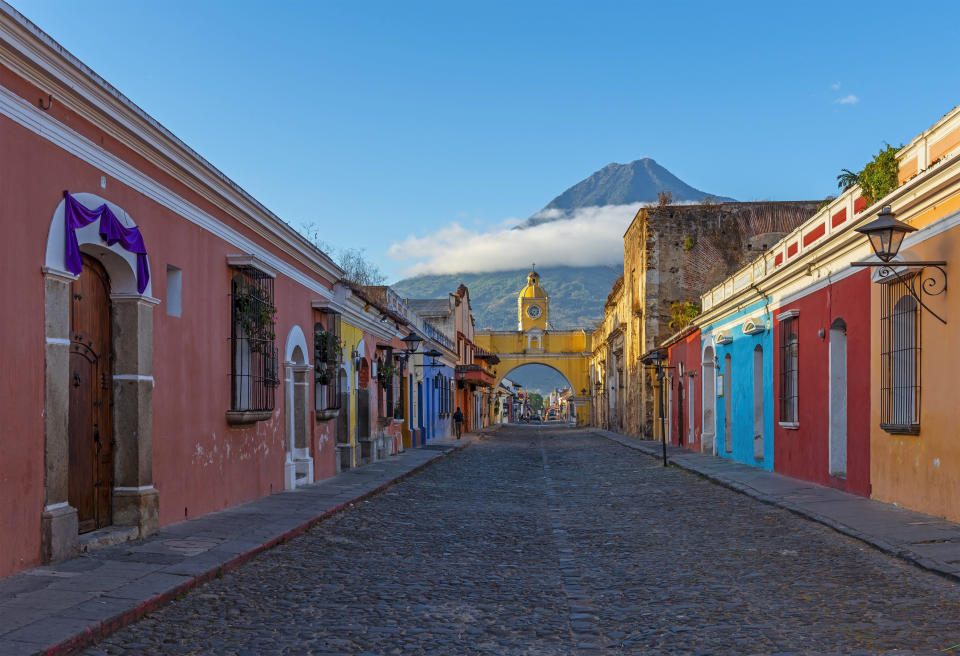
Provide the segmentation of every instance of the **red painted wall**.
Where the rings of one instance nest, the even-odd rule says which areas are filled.
[[[6,368],[17,375],[3,378],[3,456],[0,460],[0,558],[0,577],[39,564],[44,461],[44,292],[42,275],[49,225],[64,190],[94,193],[124,208],[141,229],[149,254],[154,296],[165,302],[167,263],[182,269],[182,318],[167,316],[164,302],[154,308],[153,343],[153,481],[160,494],[160,523],[167,524],[240,503],[282,489],[285,451],[283,386],[277,389],[274,417],[251,428],[238,429],[227,426],[225,414],[229,406],[229,292],[232,273],[224,259],[239,250],[108,176],[105,190],[99,186],[102,172],[4,117],[0,119],[0,217],[5,231],[2,251],[6,267],[0,287],[0,301],[17,319],[0,323],[0,348]],[[263,247],[299,266],[293,259],[185,185],[55,102],[49,114]],[[276,345],[282,358],[288,331],[296,323],[303,329],[312,361],[313,292],[280,275],[274,283],[277,312]],[[335,454],[329,426],[317,425],[313,418],[315,472],[319,479],[335,472]],[[33,104],[42,92],[0,67],[0,84]]]
[[[774,467],[777,472],[865,496],[869,495],[870,451],[869,447],[870,405],[869,387],[870,373],[870,273],[865,269],[785,305],[774,312],[774,316],[788,309],[799,309],[798,430],[783,429],[779,424],[780,370],[780,343],[779,322],[774,322],[775,359],[774,364],[774,434],[775,444]],[[836,318],[842,318],[847,326],[847,472],[846,479],[829,475],[829,346],[830,326]],[[819,330],[824,330],[824,337],[820,337]]]
[[[697,331],[669,347],[669,363],[671,367],[671,428],[670,443],[699,452],[702,433],[702,394],[701,343],[699,329]],[[694,440],[692,445],[689,441],[689,403],[694,404]],[[683,408],[679,407],[678,377],[682,364],[684,393]],[[684,434],[681,439],[679,432],[681,411],[683,415]],[[694,372],[694,377],[689,376],[689,372]]]

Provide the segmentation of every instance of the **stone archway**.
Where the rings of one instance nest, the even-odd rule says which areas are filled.
[[[511,375],[519,368],[531,366],[541,366],[550,370],[562,378],[566,385],[573,393],[571,408],[571,417],[580,422],[582,416],[589,417],[590,412],[589,405],[589,399],[587,396],[582,403],[578,403],[579,390],[576,389],[568,374],[552,364],[535,360],[513,363],[508,363],[506,372],[498,376],[495,384],[492,389],[495,391],[503,379],[509,379]],[[501,359],[501,367],[503,362]]]
[[[310,450],[310,412],[308,400],[311,367],[307,359],[308,350],[304,333],[301,327],[294,325],[288,334],[285,347],[284,363],[285,373],[284,383],[285,395],[285,444],[284,487],[288,490],[314,482],[314,462]]]
[[[75,231],[81,252],[102,265],[110,280],[113,428],[110,437],[114,444],[114,480],[111,495],[111,525],[133,527],[138,538],[158,530],[159,495],[153,484],[152,472],[153,308],[159,301],[151,296],[152,286],[149,282],[142,293],[137,291],[136,256],[117,245],[108,246],[100,239],[98,221]],[[78,277],[67,271],[64,259],[66,234],[65,223],[65,199],[56,208],[50,223],[43,268],[45,304],[45,495],[41,521],[43,561],[48,562],[70,557],[79,546],[77,510],[69,504],[69,443],[71,326],[70,322],[71,286]],[[77,193],[72,197],[90,210],[106,204],[125,227],[134,227],[135,223],[121,208],[93,194]]]

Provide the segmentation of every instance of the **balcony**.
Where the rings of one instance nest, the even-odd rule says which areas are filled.
[[[480,365],[474,364],[456,365],[456,380],[488,387],[492,387],[496,382],[495,377]]]

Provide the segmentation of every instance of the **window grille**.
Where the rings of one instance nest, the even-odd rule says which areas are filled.
[[[231,410],[239,412],[265,412],[274,410],[275,390],[279,383],[277,350],[274,345],[275,308],[273,302],[273,277],[252,267],[243,267],[234,275],[231,285]]]
[[[909,278],[888,283],[883,293],[881,324],[881,428],[892,433],[919,433],[920,393],[920,315],[917,302],[908,290]]]
[[[319,318],[314,327],[315,408],[319,411],[340,409],[341,393],[339,372],[343,349],[341,337],[341,317],[340,313],[322,309],[319,313]]]
[[[378,370],[377,374],[378,382],[379,417],[383,419],[396,418],[397,413],[396,400],[397,374],[392,374],[385,376],[382,372],[393,370],[397,364],[393,357],[393,347],[377,347],[383,351],[378,360]]]
[[[786,423],[798,423],[798,356],[799,342],[798,317],[794,316],[780,320],[780,421]]]

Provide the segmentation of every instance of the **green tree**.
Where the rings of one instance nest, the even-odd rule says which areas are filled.
[[[870,205],[885,196],[898,186],[898,175],[899,163],[895,155],[902,146],[896,147],[888,145],[885,149],[881,149],[875,157],[859,172],[855,173],[847,169],[842,169],[837,178],[839,188],[845,191],[855,185],[859,185],[863,197]]]
[[[528,399],[532,412],[542,412],[544,407],[544,400],[543,396],[537,393],[530,392]]]
[[[700,306],[692,302],[675,302],[670,305],[671,319],[668,326],[675,330],[680,330],[686,327],[700,314],[701,310]]]

